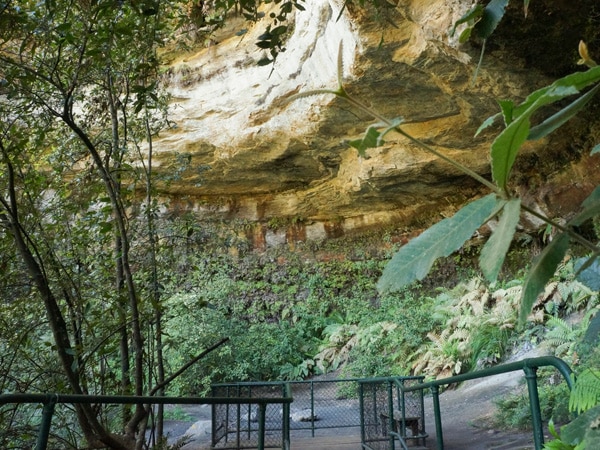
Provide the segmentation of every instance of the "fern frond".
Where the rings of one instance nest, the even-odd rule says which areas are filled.
[[[577,378],[569,400],[569,409],[574,412],[581,413],[599,404],[600,402],[600,370],[594,369],[585,369]]]
[[[492,293],[492,299],[497,302],[506,302],[514,306],[517,304],[521,296],[522,290],[522,285],[517,285],[504,289],[500,289]]]
[[[540,306],[548,302],[553,300],[557,297],[561,297],[558,292],[558,287],[559,283],[555,281],[550,283],[546,286],[543,295],[539,296],[534,306]],[[559,299],[557,299],[556,303],[560,303]]]

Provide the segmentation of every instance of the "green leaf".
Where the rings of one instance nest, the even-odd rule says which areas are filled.
[[[576,279],[589,288],[594,291],[600,291],[600,263],[597,258],[593,258],[590,262],[589,258],[577,258],[574,262],[573,266],[576,273]]]
[[[513,116],[514,104],[512,101],[508,100],[499,100],[498,102],[501,108],[502,115],[504,119],[505,125],[508,126],[513,120]]]
[[[600,152],[600,144],[597,144],[591,151],[590,155],[593,155]]]
[[[558,266],[564,257],[569,245],[569,237],[567,233],[562,233],[555,237],[536,259],[526,278],[523,288],[520,307],[520,314],[519,321],[520,325],[524,324],[534,305],[539,294],[544,290],[545,286],[554,274]]]
[[[363,138],[361,139],[350,141],[349,145],[357,149],[360,156],[362,157],[366,157],[366,150],[369,148],[374,148],[379,146],[379,141],[381,134],[376,128],[375,126],[370,126],[367,130]]]
[[[543,88],[529,95],[524,102],[512,110],[513,119],[503,132],[499,134],[493,143],[491,151],[492,161],[492,174],[495,181],[502,189],[506,189],[508,179],[518,151],[529,135],[531,116],[540,108],[570,95],[575,94],[587,86],[600,80],[600,65],[585,72],[580,72],[566,76]]]
[[[494,194],[489,194],[463,207],[453,217],[442,220],[428,229],[405,245],[396,253],[386,267],[378,283],[378,289],[381,293],[396,291],[401,289],[414,281],[423,279],[429,272],[433,264],[437,258],[448,256],[455,251],[459,249],[490,216],[497,207],[498,201]]]
[[[471,35],[472,31],[472,27],[466,27],[461,34],[460,34],[458,39],[459,43],[463,44],[468,41]]]
[[[474,30],[477,37],[484,40],[490,37],[504,15],[508,0],[491,0],[483,10],[481,20],[475,25]]]
[[[270,64],[274,61],[273,60],[267,57],[263,57],[265,58],[261,58],[257,63],[258,66],[265,66]]]
[[[377,140],[377,146],[380,146],[384,144],[384,140],[383,139],[389,132],[393,131],[399,126],[403,123],[404,119],[402,117],[398,117],[391,120],[389,125],[381,132]]]
[[[595,368],[588,368],[579,373],[578,375],[569,399],[569,410],[579,414],[595,407],[600,403],[600,371]]]
[[[500,115],[499,114],[495,114],[495,115],[488,117],[479,127],[476,132],[474,136],[476,137],[485,129],[493,125],[496,120]]]
[[[113,228],[111,223],[109,222],[100,222],[99,224],[100,228],[99,232],[102,234],[105,234],[111,232]]]
[[[586,343],[592,345],[596,345],[600,336],[600,314],[596,314],[590,321],[583,340]]]
[[[600,427],[597,425],[600,417],[600,406],[596,406],[582,414],[575,419],[570,423],[561,428],[562,440],[574,444],[585,440],[586,444],[586,449],[596,449],[600,448]]]
[[[494,180],[501,189],[506,190],[508,179],[519,149],[526,140],[529,133],[529,122],[528,117],[522,116],[519,120],[515,120],[500,133],[493,142],[491,150],[492,168],[492,175]]]
[[[586,71],[573,73],[555,81],[555,82],[532,93],[527,97],[525,101],[515,108],[514,115],[516,117],[522,114],[541,98],[545,96],[551,91],[559,87],[571,87],[576,90],[571,92],[577,92],[594,83],[600,81],[600,66],[597,66]],[[560,98],[554,98],[554,99],[544,104],[550,103],[559,99]]]
[[[272,41],[268,40],[263,40],[255,43],[256,46],[262,49],[268,49],[272,47]]]
[[[589,219],[595,216],[600,214],[600,186],[597,186],[592,192],[582,203],[583,210],[570,220],[568,224],[572,226],[579,226]]]
[[[468,11],[460,18],[454,23],[453,27],[450,31],[450,36],[453,36],[456,31],[456,28],[460,25],[465,23],[469,23],[473,24],[480,19],[483,13],[483,5],[476,5]],[[469,35],[472,27],[468,27]]]
[[[530,1],[531,0],[524,0],[524,6],[523,4],[524,12],[524,16],[527,17],[528,13],[528,9]]]
[[[520,199],[510,199],[504,206],[501,217],[490,238],[484,246],[480,254],[479,263],[483,273],[490,282],[494,282],[497,278],[514,235],[518,223],[520,218],[520,211],[521,203]]]
[[[569,105],[545,120],[540,124],[532,128],[527,139],[530,140],[536,140],[546,136],[561,126],[576,114],[590,101],[600,88],[600,84],[599,84],[585,94],[574,101]]]
[[[281,35],[287,32],[288,28],[287,26],[281,25],[271,30],[271,34],[275,36],[280,35]]]

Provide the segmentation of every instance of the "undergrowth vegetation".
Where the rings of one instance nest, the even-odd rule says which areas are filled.
[[[173,394],[206,394],[211,382],[238,380],[281,379],[301,379],[336,370],[349,377],[419,374],[435,379],[499,363],[512,351],[540,345],[556,355],[578,363],[576,347],[598,303],[598,295],[575,279],[572,260],[566,260],[534,307],[526,329],[517,331],[518,307],[524,278],[506,277],[490,287],[467,258],[446,258],[437,263],[437,270],[421,282],[399,292],[382,294],[377,292],[376,283],[393,248],[385,246],[376,251],[374,236],[316,243],[298,243],[292,251],[282,246],[256,254],[240,241],[234,255],[222,251],[223,242],[210,245],[202,240],[203,253],[189,249],[184,271],[174,278],[164,291],[174,293],[166,301],[168,335],[165,341],[165,352],[169,366],[177,367],[199,350],[224,337],[229,337],[229,342],[213,352],[171,384],[169,392]],[[356,257],[350,259],[341,251],[353,240]],[[458,274],[464,281],[451,285],[448,274],[453,278]],[[523,257],[527,249],[519,245],[514,251]]]

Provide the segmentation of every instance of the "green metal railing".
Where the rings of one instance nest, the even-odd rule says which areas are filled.
[[[284,389],[279,396],[267,397],[252,397],[250,393],[243,397],[237,392],[233,395],[209,397],[106,396],[59,394],[8,394],[0,395],[0,405],[26,403],[43,404],[42,416],[35,450],[46,450],[54,411],[57,404],[141,404],[145,405],[162,404],[193,404],[228,405],[245,405],[249,408],[255,405],[257,416],[257,448],[261,450],[265,449],[266,417],[267,405],[281,404],[284,412],[276,415],[282,419],[281,428],[288,447],[290,425],[289,408],[293,400],[288,383],[279,383]],[[392,380],[396,390],[400,393],[395,396],[402,401],[406,393],[417,392],[420,397],[426,388],[432,391],[437,443],[437,450],[444,450],[443,434],[439,396],[439,388],[443,386],[515,371],[523,371],[527,382],[532,419],[535,450],[541,450],[544,442],[542,422],[537,385],[537,368],[551,366],[557,369],[572,390],[571,368],[561,359],[554,357],[538,357],[501,365],[490,368],[433,381],[408,385],[401,380],[412,377],[400,377],[396,378],[360,380],[360,384],[368,385],[381,380]],[[401,425],[398,430],[393,430],[394,404],[390,403],[393,396],[387,392],[385,406],[387,410],[389,444],[394,448],[394,441],[399,442],[402,448],[406,449],[405,418],[401,413]],[[361,403],[360,424],[363,436],[363,448],[372,448],[365,445],[364,432],[364,408]],[[310,384],[311,411],[314,411],[314,388]],[[403,412],[406,405],[399,403],[397,407]],[[426,437],[423,427],[419,432]],[[390,391],[391,383],[385,390]],[[374,416],[379,417],[377,410]]]
[[[359,380],[359,391],[361,422],[361,447],[365,450],[395,450],[398,443],[403,450],[408,448],[407,441],[411,440],[425,444],[428,435],[425,429],[425,420],[423,390],[416,392],[408,391],[406,387],[423,384],[424,376],[406,376],[404,377],[382,377]],[[407,435],[407,429],[411,429],[411,434]],[[413,392],[412,396],[406,393]]]
[[[35,450],[46,450],[51,427],[52,418],[56,404],[140,404],[144,405],[163,404],[193,404],[197,405],[206,404],[214,405],[219,404],[258,405],[258,450],[264,450],[265,426],[265,413],[267,405],[272,404],[289,405],[294,400],[290,397],[258,398],[178,397],[132,396],[85,395],[67,394],[5,394],[0,396],[0,405],[9,404],[30,404],[35,403],[43,405],[42,418],[36,444]],[[282,420],[289,422],[289,416],[283,415]]]
[[[529,398],[532,417],[534,444],[536,450],[541,450],[544,443],[543,431],[537,384],[537,368],[551,366],[557,369],[566,382],[570,390],[573,386],[573,381],[571,377],[572,371],[566,362],[556,357],[548,356],[544,357],[532,358],[505,364],[473,372],[401,388],[404,392],[408,392],[427,389],[431,389],[433,396],[433,402],[437,442],[437,450],[444,450],[443,435],[439,397],[439,387],[474,379],[487,377],[520,370],[524,371],[528,388]]]

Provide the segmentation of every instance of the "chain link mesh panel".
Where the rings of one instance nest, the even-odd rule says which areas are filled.
[[[213,397],[238,397],[261,398],[293,396],[293,403],[288,407],[289,417],[289,430],[284,429],[286,423],[282,416],[286,407],[279,405],[268,405],[266,410],[265,437],[265,448],[282,447],[287,438],[314,437],[319,435],[319,430],[332,429],[344,429],[344,434],[361,434],[361,399],[362,403],[364,442],[374,450],[384,450],[390,448],[390,431],[409,439],[416,439],[425,436],[423,402],[422,392],[402,393],[402,387],[423,381],[421,377],[402,377],[369,380],[355,379],[298,381],[292,382],[223,384],[213,386]],[[258,413],[256,405],[214,405],[213,410],[213,447],[222,449],[255,448],[258,436]],[[286,393],[286,384],[291,391]]]
[[[363,432],[363,443],[373,450],[387,450],[390,446],[390,438],[388,431],[390,412],[390,391],[391,385],[389,380],[366,380],[360,382],[360,396],[362,408],[363,424],[362,428]]]
[[[259,437],[259,408],[257,404],[234,405],[219,404],[213,406],[212,431],[212,444],[214,448],[225,449],[236,449],[257,448]],[[268,398],[285,397],[285,385],[281,383],[268,383],[266,384],[242,384],[213,386],[212,393],[214,397],[223,397]],[[264,444],[265,448],[285,448],[285,439],[287,438],[286,423],[283,419],[285,411],[289,410],[288,405],[268,404],[265,410],[265,437]]]
[[[392,447],[391,441],[397,433],[405,441],[409,440],[422,441],[424,445],[426,437],[424,415],[424,404],[422,391],[404,392],[402,388],[423,382],[423,377],[399,377],[397,378],[384,378],[359,381],[361,404],[361,409],[363,417],[363,443],[373,450],[384,450]]]
[[[294,400],[291,405],[290,416],[290,426],[293,436],[314,436],[319,435],[319,430],[335,428],[344,428],[346,434],[360,434],[360,412],[356,380],[321,380],[319,381],[297,382],[290,383],[292,396]]]

